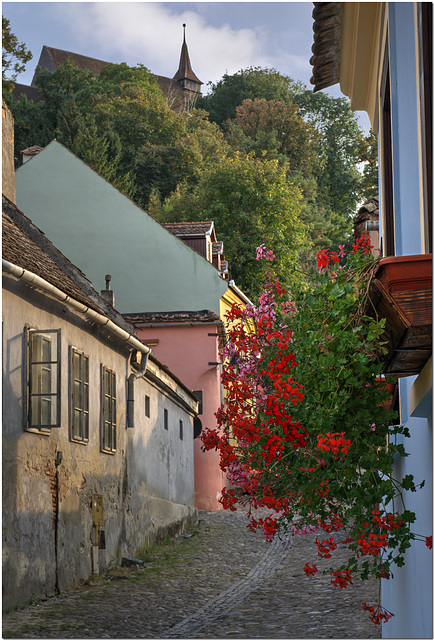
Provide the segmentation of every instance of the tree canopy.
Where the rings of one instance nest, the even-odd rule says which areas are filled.
[[[21,164],[20,150],[33,145],[46,146],[54,137],[160,221],[214,219],[219,239],[223,239],[231,277],[254,299],[263,275],[254,257],[256,247],[264,242],[273,249],[278,264],[288,284],[296,265],[305,275],[314,263],[316,253],[327,245],[336,248],[350,237],[353,216],[362,202],[375,191],[376,152],[375,137],[364,135],[346,99],[335,99],[323,94],[316,94],[274,69],[249,68],[232,75],[225,74],[197,104],[198,108],[177,112],[171,109],[153,74],[142,65],[107,64],[98,76],[77,68],[69,60],[54,72],[41,72],[35,81],[43,99],[34,104],[23,95],[17,100],[8,92],[4,96],[15,118],[16,165]]]
[[[3,91],[9,92],[13,90],[14,82],[19,74],[24,71],[27,63],[31,60],[33,56],[24,43],[20,43],[16,35],[12,32],[9,20],[2,16],[2,85]]]

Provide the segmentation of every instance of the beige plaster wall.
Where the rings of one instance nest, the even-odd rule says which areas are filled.
[[[127,351],[100,338],[97,331],[62,305],[10,278],[4,278],[3,299],[3,555],[3,607],[38,596],[53,594],[56,586],[63,591],[88,578],[92,570],[91,554],[93,541],[92,495],[99,495],[103,498],[105,547],[97,550],[100,569],[112,562],[119,562],[123,556],[135,557],[137,552],[153,541],[182,529],[186,521],[196,517],[193,501],[194,490],[193,469],[193,419],[195,403],[170,377],[154,365],[154,380],[136,380],[136,427],[127,429],[127,378],[131,371]],[[36,329],[61,329],[61,428],[50,430],[47,435],[25,431],[23,425],[25,401],[24,356],[24,328],[26,324]],[[88,353],[90,361],[90,409],[89,442],[85,445],[69,441],[68,409],[69,383],[68,351],[71,345]],[[115,370],[117,378],[117,452],[112,455],[100,452],[100,363]],[[173,419],[167,432],[162,426],[162,410],[165,406]],[[144,394],[151,397],[151,421],[144,418]],[[181,418],[185,424],[181,441],[178,426]],[[62,451],[62,463],[56,467],[56,453]]]

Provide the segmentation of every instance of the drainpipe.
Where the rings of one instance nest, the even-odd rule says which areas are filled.
[[[130,374],[128,378],[128,382],[127,391],[128,395],[127,404],[127,428],[134,428],[135,424],[134,411],[134,383],[137,378],[143,378],[146,372],[149,355],[153,352],[150,350],[144,354],[142,352],[142,360],[140,370],[136,372]]]
[[[72,310],[93,321],[107,330],[118,340],[127,343],[129,347],[134,349],[145,355],[152,351],[134,336],[120,327],[106,316],[79,302],[39,276],[2,258],[2,270],[6,273],[18,279],[23,281],[66,305]]]

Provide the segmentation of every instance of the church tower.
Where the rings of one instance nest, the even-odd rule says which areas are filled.
[[[201,94],[201,85],[203,84],[194,73],[191,66],[186,40],[185,33],[186,23],[183,24],[184,32],[184,37],[181,52],[179,66],[178,70],[173,78],[175,80],[181,85],[185,93],[191,98],[195,98]]]

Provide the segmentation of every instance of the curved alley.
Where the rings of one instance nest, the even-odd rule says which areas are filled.
[[[330,578],[318,572],[313,578],[307,578],[302,570],[305,563],[315,561],[320,569],[327,567],[327,561],[316,558],[316,548],[313,536],[295,536],[283,543],[277,539],[271,544],[267,543],[261,533],[252,533],[246,527],[247,520],[241,509],[235,512],[200,512],[198,525],[182,537],[150,551],[142,564],[114,568],[70,593],[34,603],[3,615],[3,638],[354,638],[381,638],[380,629],[372,624],[361,608],[362,601],[374,601],[378,595],[378,584],[356,581],[346,590],[335,590],[329,583]]]

